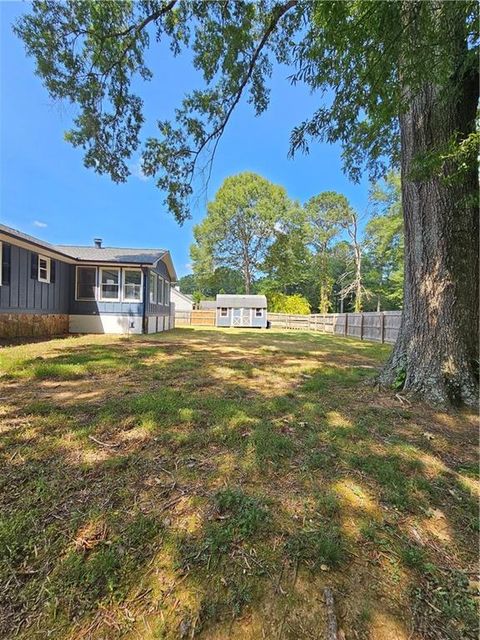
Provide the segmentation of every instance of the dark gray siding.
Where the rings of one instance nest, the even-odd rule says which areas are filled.
[[[10,282],[0,286],[0,312],[6,312],[58,314],[68,313],[69,309],[70,287],[72,266],[59,260],[55,260],[55,283],[43,283],[31,277],[31,266],[32,254],[38,253],[10,244]]]
[[[146,315],[151,316],[170,315],[170,295],[167,296],[167,300],[164,299],[164,304],[157,304],[150,302],[150,289],[149,291],[150,281],[149,272],[152,271],[166,280],[171,285],[170,277],[166,266],[161,260],[154,269],[147,269],[146,280]]]

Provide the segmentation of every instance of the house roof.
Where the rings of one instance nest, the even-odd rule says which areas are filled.
[[[42,248],[46,249],[55,253],[63,255],[63,252],[59,248],[52,244],[44,241],[15,229],[0,223],[0,232],[12,237],[16,238],[19,240],[24,241]]]
[[[182,298],[191,303],[193,303],[193,296],[184,293],[175,287],[171,287],[171,295],[175,294]]]
[[[247,295],[225,294],[218,294],[216,298],[216,307],[237,308],[267,308],[267,301],[265,295]]]
[[[217,305],[216,301],[208,300],[200,300],[199,303],[199,309],[202,310],[212,309],[216,309]]]
[[[65,254],[78,260],[101,262],[111,262],[143,264],[154,264],[168,252],[164,249],[144,249],[101,247],[101,248],[85,246],[58,245],[58,249]]]
[[[0,223],[0,231],[9,236],[71,259],[82,262],[131,264],[140,265],[155,265],[160,259],[164,262],[170,274],[172,281],[176,281],[177,277],[169,251],[165,249],[125,248],[60,245],[55,245],[41,240]]]

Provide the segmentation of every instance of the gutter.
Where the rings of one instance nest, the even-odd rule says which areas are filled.
[[[142,319],[142,331],[145,335],[148,329],[147,324],[147,317],[146,313],[147,297],[146,295],[147,291],[147,286],[148,268],[142,266],[143,280],[143,296]]]

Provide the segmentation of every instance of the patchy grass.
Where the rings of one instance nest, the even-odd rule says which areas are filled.
[[[368,384],[390,349],[385,346],[305,332],[188,329],[145,337],[83,336],[0,349],[0,576],[2,599],[0,636],[24,638],[116,638],[303,639],[321,637],[326,611],[319,595],[327,584],[335,593],[339,623],[347,638],[378,640],[460,640],[477,638],[478,584],[475,577],[478,528],[478,482],[476,417],[468,413],[441,413],[422,405],[408,404]]]

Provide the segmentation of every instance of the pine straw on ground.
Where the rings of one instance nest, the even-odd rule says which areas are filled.
[[[332,587],[338,624],[346,640],[464,639],[477,637],[477,443],[475,415],[467,413],[443,413],[368,384],[388,353],[388,347],[305,332],[192,329],[179,329],[162,335],[130,337],[83,336],[0,349],[0,453],[2,460],[0,503],[0,636],[15,638],[116,638],[301,639],[322,638],[326,616],[323,588]]]

